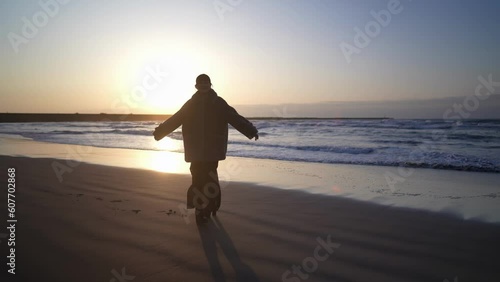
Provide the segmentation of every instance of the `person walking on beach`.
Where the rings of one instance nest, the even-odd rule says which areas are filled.
[[[204,73],[196,77],[196,86],[197,92],[184,104],[180,110],[157,127],[153,134],[156,141],[160,140],[182,125],[182,132],[186,162],[191,162],[190,169],[192,177],[192,184],[187,193],[187,209],[196,208],[196,221],[206,221],[211,211],[214,216],[221,203],[221,194],[217,172],[218,162],[226,158],[228,135],[228,123],[248,138],[258,140],[258,131],[252,123],[243,117],[213,90],[210,77]]]

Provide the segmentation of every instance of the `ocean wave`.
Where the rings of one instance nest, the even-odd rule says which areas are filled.
[[[291,161],[312,162],[318,163],[339,164],[364,165],[386,166],[391,167],[404,167],[415,168],[438,169],[475,172],[500,173],[500,165],[495,165],[489,162],[469,163],[441,163],[430,160],[426,162],[424,161],[419,162],[417,161],[400,161],[397,159],[393,159],[389,160],[381,158],[382,159],[372,159],[366,160],[343,158],[323,158],[313,159],[292,154],[286,155],[279,155],[264,156],[247,151],[231,151],[231,156],[265,159],[270,159]]]
[[[171,133],[167,136],[175,140],[183,140],[182,132],[180,131],[175,131]]]
[[[129,135],[152,136],[154,130],[146,129],[133,130],[131,129],[116,129],[108,133],[122,134]]]
[[[378,140],[373,140],[371,141],[375,143],[388,144],[398,144],[415,145],[413,146],[419,145],[423,143],[422,141],[410,140],[392,140],[380,139]]]
[[[453,125],[439,123],[441,124],[424,124],[402,123],[387,123],[385,124],[357,124],[349,125],[349,127],[371,128],[390,129],[395,129],[418,130],[428,130],[445,129],[449,129],[453,128]]]
[[[254,142],[250,145],[253,147],[261,148],[274,148],[294,150],[302,151],[321,152],[327,152],[343,154],[369,154],[374,152],[374,148],[351,147],[345,146],[312,146],[290,145],[272,144],[260,142],[262,143],[259,143]],[[248,145],[248,142],[234,141],[229,140],[229,144]]]
[[[483,140],[481,141],[489,140],[493,140],[498,139],[498,136],[480,135],[464,133],[455,133],[447,135],[444,136],[448,139],[457,140],[465,140],[463,141],[472,140]]]
[[[68,130],[53,130],[55,131],[41,132],[38,134],[46,134],[63,135],[67,134],[69,135],[73,135],[73,134],[77,135],[81,135],[91,133],[111,133],[112,131],[113,130],[107,131],[86,131]]]
[[[152,135],[153,130],[148,130],[150,129],[144,130],[122,129],[110,129],[108,130],[97,130],[87,131],[65,130],[57,130],[45,132],[41,132],[41,133],[50,134],[60,135],[69,134],[76,134],[80,135],[85,134],[114,134],[133,135],[148,136]]]

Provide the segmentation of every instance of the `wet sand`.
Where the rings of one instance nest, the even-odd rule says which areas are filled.
[[[81,163],[59,181],[54,172],[52,164],[63,161],[53,159],[0,156],[0,169],[6,172],[8,167],[16,167],[16,212],[18,220],[16,227],[16,281],[133,281],[440,281],[458,279],[457,281],[499,281],[500,225],[466,220],[447,214],[387,206],[333,196],[329,196],[230,181],[222,190],[223,203],[218,216],[202,227],[195,224],[194,215],[184,209],[186,192],[191,180],[188,175],[167,173],[143,169],[136,169]],[[6,276],[6,241],[0,238],[2,273],[2,282]],[[0,195],[0,209],[6,211],[6,192]],[[3,177],[1,186],[7,187],[7,177]],[[2,212],[2,222],[6,223],[6,212]]]

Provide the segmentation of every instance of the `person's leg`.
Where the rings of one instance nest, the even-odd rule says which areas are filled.
[[[213,162],[192,162],[190,168],[192,176],[192,184],[187,193],[187,208],[207,209],[211,211],[216,211],[220,208],[221,200],[221,193],[217,171],[218,161]]]
[[[206,162],[197,162],[192,164],[190,168],[192,175],[192,181],[193,183],[190,189],[191,193],[188,193],[188,199],[191,198],[192,206],[196,208],[196,219],[197,223],[202,223],[207,221],[207,219],[210,215],[210,213],[213,209],[213,201],[210,197],[210,181],[209,172],[211,168],[210,163]]]
[[[215,162],[211,162],[207,163],[207,177],[208,175],[207,184],[205,185],[209,185],[210,189],[209,194],[210,192],[212,206],[212,210],[216,211],[220,208],[221,200],[221,191],[219,183],[218,175],[217,171],[218,165],[218,161],[213,161]]]
[[[215,191],[219,190],[217,185],[216,188],[213,181],[210,176],[214,174],[210,172],[217,168],[217,163],[214,168],[214,162],[192,162],[190,168],[192,176],[192,186],[188,189],[187,198],[187,208],[195,208],[199,210],[205,210],[203,209],[213,210],[214,197],[216,197]]]
[[[207,162],[205,166],[207,179],[206,181],[209,182],[214,182],[218,183],[218,176],[217,172],[218,162],[216,161],[214,162]]]
[[[202,163],[198,162],[192,162],[190,166],[190,170],[192,177],[192,183],[187,192],[187,199],[186,204],[188,209],[196,208],[195,207],[194,202],[195,190],[194,192],[195,187],[202,187],[199,185],[203,185],[203,175],[201,169],[202,171]]]

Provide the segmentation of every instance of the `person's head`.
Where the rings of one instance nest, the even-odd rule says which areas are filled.
[[[200,74],[196,79],[196,84],[195,86],[198,91],[202,93],[208,92],[211,88],[212,84],[209,76],[205,74]]]

